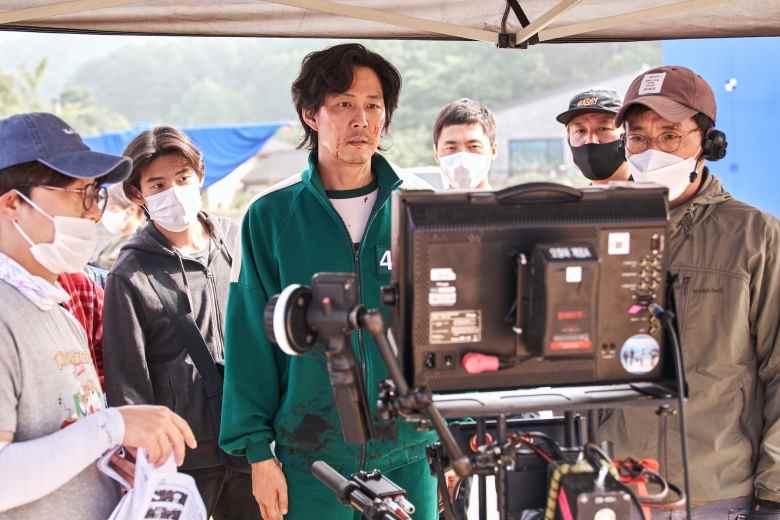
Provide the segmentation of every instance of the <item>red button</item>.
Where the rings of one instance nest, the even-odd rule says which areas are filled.
[[[592,348],[592,342],[589,340],[576,340],[574,341],[565,341],[551,342],[549,345],[549,349],[555,351],[583,350],[588,350]]]

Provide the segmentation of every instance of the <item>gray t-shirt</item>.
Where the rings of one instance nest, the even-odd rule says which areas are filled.
[[[84,331],[72,315],[58,305],[47,311],[42,310],[7,282],[0,280],[0,409],[0,431],[13,432],[15,443],[36,439],[58,431],[78,419],[105,407],[105,399],[90,356]],[[79,520],[106,520],[119,500],[117,489],[110,479],[102,474],[93,463],[71,480],[52,493],[34,502],[0,513],[0,520],[58,519]],[[0,487],[4,479],[14,477],[10,475],[0,475]]]

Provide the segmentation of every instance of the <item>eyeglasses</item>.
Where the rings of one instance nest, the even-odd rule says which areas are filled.
[[[642,153],[652,147],[656,148],[664,152],[671,153],[678,151],[684,138],[691,134],[700,130],[696,128],[684,134],[669,131],[661,134],[653,138],[637,134],[629,134],[626,139],[626,146],[629,153],[634,154]]]
[[[68,188],[45,185],[36,185],[43,189],[73,193],[81,193],[83,207],[85,211],[92,211],[96,206],[101,215],[104,213],[108,200],[108,196],[107,187],[93,183],[81,188]]]

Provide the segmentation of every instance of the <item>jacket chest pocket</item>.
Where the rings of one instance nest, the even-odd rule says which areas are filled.
[[[711,373],[733,370],[733,365],[747,363],[752,356],[752,351],[749,347],[749,286],[747,278],[739,274],[707,269],[682,268],[677,270],[677,278],[674,288],[681,344],[684,352],[686,368]]]

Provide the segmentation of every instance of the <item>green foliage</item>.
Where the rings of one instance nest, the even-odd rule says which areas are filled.
[[[23,66],[18,67],[16,75],[0,72],[0,118],[23,112],[45,111],[54,113],[66,121],[83,135],[88,135],[130,127],[128,120],[123,116],[109,111],[96,105],[89,91],[81,87],[67,87],[54,99],[46,100],[40,91],[47,70],[48,60],[44,58],[31,70]]]
[[[306,53],[340,42],[321,40],[285,39],[184,39],[131,45],[81,66],[72,83],[90,88],[97,105],[124,116],[134,123],[166,123],[184,126],[249,123],[272,120],[297,120],[290,97],[290,86]],[[643,64],[656,65],[661,60],[660,45],[655,43],[586,44],[578,45],[537,45],[526,50],[498,49],[483,43],[399,41],[368,41],[363,43],[391,61],[403,74],[403,86],[399,108],[394,116],[390,134],[384,141],[390,158],[402,166],[432,164],[431,126],[440,108],[450,101],[463,97],[479,99],[495,111],[525,101],[567,84],[599,80],[639,70]]]
[[[661,60],[660,45],[655,43],[564,45],[545,45],[532,47],[526,50],[512,49],[497,49],[483,43],[447,42],[376,41],[364,43],[391,61],[402,73],[404,82],[399,109],[393,119],[392,141],[403,143],[389,151],[388,156],[402,166],[432,164],[432,126],[441,107],[451,101],[464,97],[469,97],[481,101],[495,111],[527,101],[568,84],[589,81],[597,82],[619,75],[638,71],[644,64],[657,65]]]

